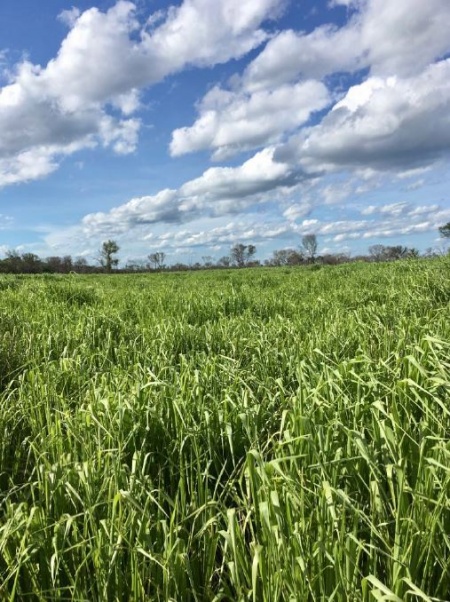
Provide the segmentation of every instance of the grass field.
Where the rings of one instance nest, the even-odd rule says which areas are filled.
[[[357,264],[318,268],[238,270],[172,274],[95,276],[3,277],[0,281],[0,600],[154,601],[409,601],[450,600],[450,262],[446,259],[371,265]]]

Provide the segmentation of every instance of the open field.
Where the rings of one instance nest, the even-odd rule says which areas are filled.
[[[0,600],[171,601],[389,601],[450,600],[450,262],[443,259],[371,265],[358,264],[319,268],[238,270],[172,274],[97,276],[3,277],[0,281]]]

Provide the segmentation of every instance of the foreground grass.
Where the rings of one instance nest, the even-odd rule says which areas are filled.
[[[234,271],[107,277],[5,277],[0,280],[0,600],[55,600],[295,601],[450,600],[450,267],[447,260],[377,265],[353,265],[319,269]]]

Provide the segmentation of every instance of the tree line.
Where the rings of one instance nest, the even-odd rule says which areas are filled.
[[[166,252],[160,251],[150,253],[144,261],[130,261],[122,268],[118,268],[120,247],[116,241],[110,240],[103,242],[98,259],[92,265],[84,257],[73,259],[71,255],[60,256],[50,256],[42,260],[38,255],[26,252],[21,254],[16,251],[7,251],[4,259],[0,260],[0,273],[56,273],[67,274],[72,272],[79,273],[95,273],[165,271],[182,271],[215,268],[239,268],[264,266],[268,267],[305,265],[315,263],[332,265],[354,261],[378,262],[436,256],[441,253],[433,249],[428,249],[422,256],[417,249],[399,245],[392,246],[379,244],[368,247],[368,254],[351,257],[346,253],[328,254],[319,254],[318,240],[316,234],[307,234],[303,236],[299,247],[275,250],[270,258],[262,262],[256,258],[257,249],[255,245],[238,243],[231,247],[229,254],[215,261],[212,256],[203,256],[202,261],[188,264],[179,262],[168,265]],[[450,239],[450,222],[439,228],[439,232],[442,238]]]

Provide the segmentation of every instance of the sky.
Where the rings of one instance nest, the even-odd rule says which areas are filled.
[[[316,234],[320,253],[361,254],[376,244],[445,249],[437,228],[450,221],[450,0],[158,0],[44,0],[0,0],[0,256],[10,250],[35,253],[42,257],[71,254],[95,262],[103,241],[113,238],[119,245],[121,263],[144,260],[150,253],[165,252],[168,263],[202,261],[203,257],[221,258],[237,243],[256,245],[258,259],[269,258],[275,249],[298,248],[304,234]]]

